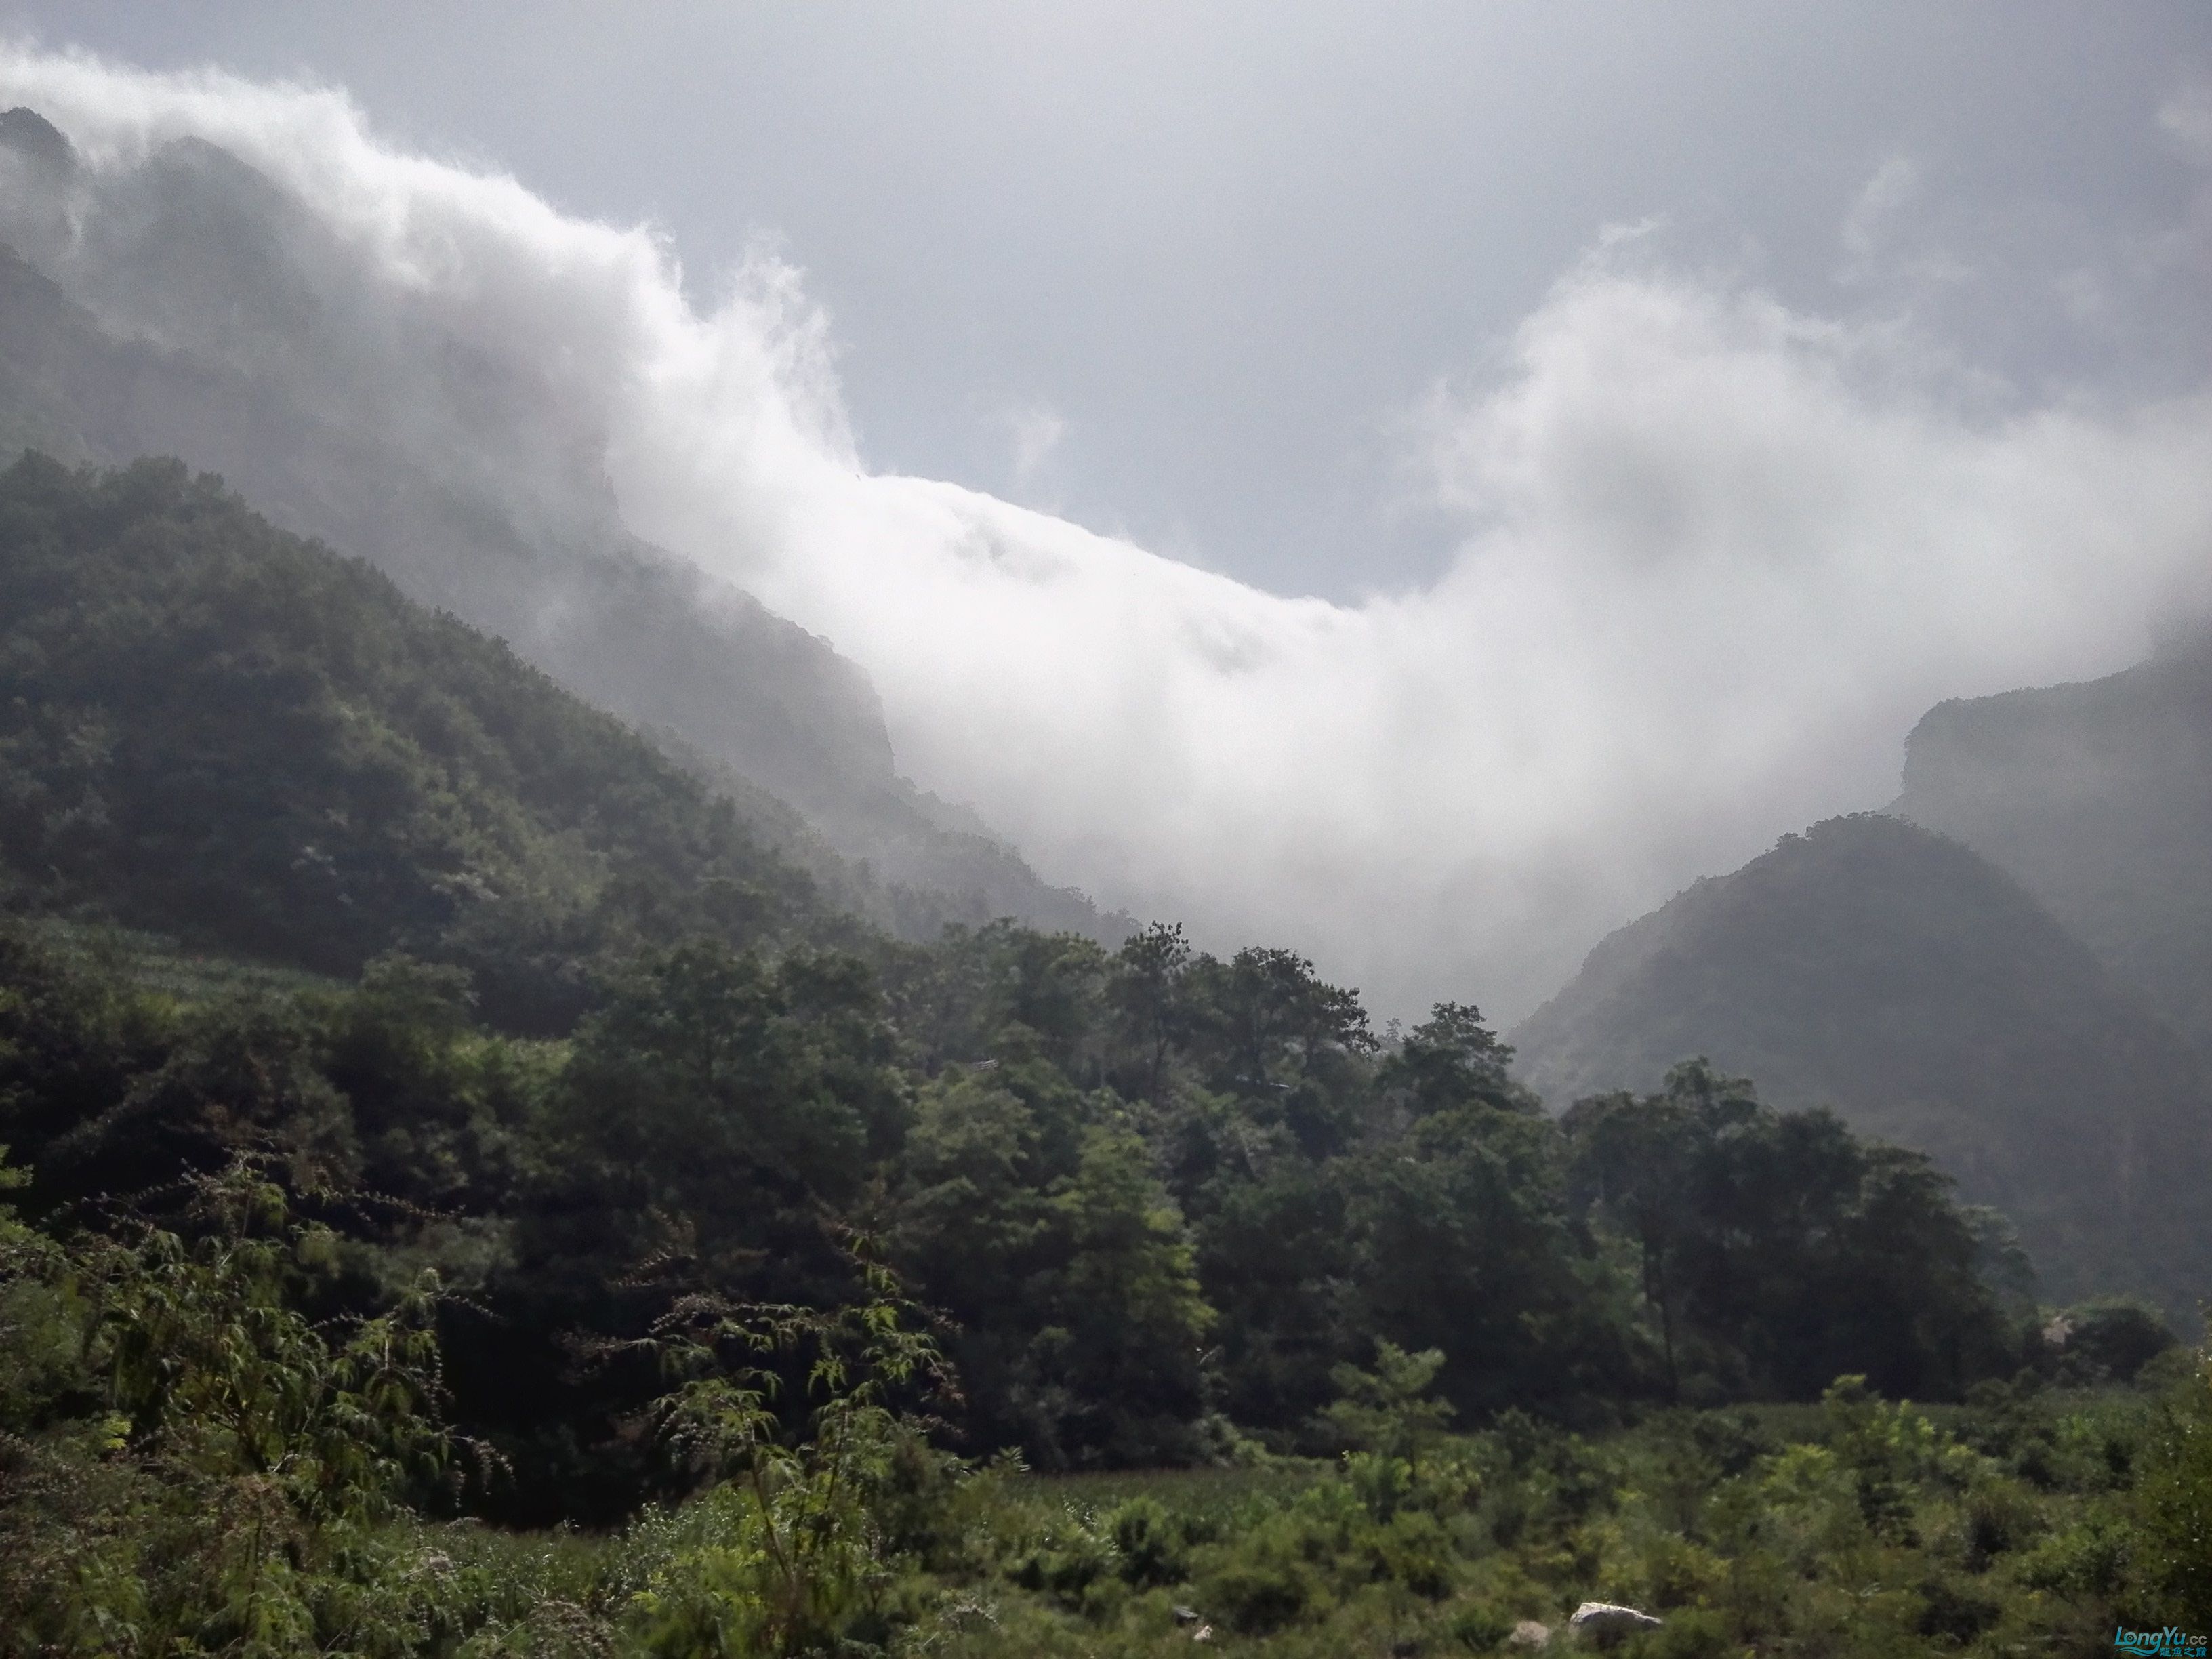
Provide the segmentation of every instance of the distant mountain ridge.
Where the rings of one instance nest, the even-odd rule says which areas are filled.
[[[2021,885],[1966,846],[1895,817],[1869,814],[1820,823],[1728,876],[1705,880],[1597,945],[1576,979],[1512,1034],[1522,1075],[1555,1104],[1621,1088],[1651,1090],[1675,1061],[1702,1054],[1785,1107],[1832,1104],[1857,1129],[1933,1153],[1972,1200],[1998,1206],[2015,1222],[2053,1297],[2150,1287],[2182,1314],[2212,1285],[2212,1228],[2175,1194],[2198,1194],[2212,1169],[2212,1090],[2187,1047]]]
[[[1116,943],[1134,924],[1044,882],[969,813],[929,796],[897,775],[879,702],[864,674],[823,641],[627,532],[600,465],[604,444],[550,374],[521,356],[495,360],[443,328],[434,313],[377,308],[328,233],[273,182],[219,148],[191,138],[165,144],[127,172],[93,178],[60,132],[32,111],[0,113],[0,464],[27,447],[102,465],[167,453],[224,477],[280,524],[371,560],[412,596],[509,641],[520,654],[591,701],[668,739],[671,750],[786,801],[844,858],[863,862],[895,900],[893,925],[918,935],[1001,914]],[[769,811],[764,832],[789,835]]]
[[[1921,720],[1907,741],[1902,794],[1889,810],[1964,842],[2015,878],[2212,1066],[2212,635],[2167,647],[2145,663],[2096,681],[1942,703]]]

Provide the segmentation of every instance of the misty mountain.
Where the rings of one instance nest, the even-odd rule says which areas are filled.
[[[70,461],[111,464],[157,453],[220,474],[279,524],[370,560],[411,596],[508,641],[521,655],[586,698],[656,734],[671,751],[725,785],[737,778],[785,802],[900,900],[896,925],[915,931],[1003,914],[1118,941],[1128,918],[1101,915],[1082,894],[1047,885],[973,814],[922,793],[897,775],[879,701],[862,672],[820,639],[627,532],[604,470],[605,434],[578,412],[590,403],[562,381],[564,352],[551,343],[495,354],[447,325],[428,288],[411,308],[371,289],[324,221],[227,150],[193,137],[155,144],[135,166],[93,175],[61,133],[30,110],[0,114],[0,458],[36,447]],[[772,810],[760,828],[794,844]]]
[[[469,969],[494,1020],[525,1030],[565,1030],[606,969],[644,947],[702,933],[734,947],[865,946],[878,939],[860,915],[885,913],[884,897],[793,821],[781,826],[811,858],[794,862],[753,832],[734,806],[629,727],[562,689],[498,641],[407,599],[380,572],[277,530],[205,474],[193,480],[175,460],[144,460],[108,473],[70,470],[33,453],[0,473],[0,890],[14,909],[105,919],[178,936],[190,945],[349,976],[390,950]],[[776,803],[754,798],[746,817],[774,823]]]
[[[1728,876],[1703,881],[1596,946],[1576,979],[1512,1034],[1523,1076],[1556,1105],[1616,1089],[1651,1090],[1674,1062],[1701,1054],[1787,1107],[1832,1106],[1856,1129],[1931,1153],[1971,1200],[1998,1206],[2015,1223],[2051,1297],[2148,1286],[2185,1313],[2205,1282],[2206,1233],[2192,1206],[2207,1176],[2212,1104],[2203,1070],[2185,1044],[2021,885],[1967,847],[1893,817],[1862,814],[1816,825]]]
[[[1938,705],[1922,720],[1908,740],[1901,797],[1890,810],[1967,844],[2017,879],[2212,1066],[2212,635],[2165,649],[2150,661],[2094,683],[2026,690]]]

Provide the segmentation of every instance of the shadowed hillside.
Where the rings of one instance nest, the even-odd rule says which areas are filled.
[[[817,844],[810,873],[750,833],[732,807],[630,729],[562,690],[497,641],[410,602],[380,574],[276,530],[207,477],[191,481],[176,461],[147,461],[102,475],[28,455],[0,477],[0,875],[18,901],[47,911],[80,908],[268,958],[350,975],[369,957],[394,948],[471,968],[495,1017],[526,1026],[564,1026],[596,972],[616,956],[701,930],[734,944],[858,940],[883,896]]]
[[[1513,1034],[1526,1078],[1555,1104],[1617,1088],[1651,1089],[1674,1061],[1704,1054],[1725,1072],[1755,1077],[1765,1096],[1788,1106],[1832,1105],[1857,1128],[1933,1153],[1972,1200],[1996,1205],[2015,1221],[2051,1295],[2152,1285],[2178,1309],[2189,1309],[2208,1285],[2203,1227],[2175,1199],[2202,1190],[2211,1114],[2202,1073],[2186,1048],[2015,883],[1966,848],[1893,817],[1863,815],[1820,823],[1729,876],[1705,881],[1599,945],[1575,981]]]
[[[2014,876],[2212,1066],[2212,635],[2094,683],[2021,690],[1939,705],[1923,718],[1908,741],[1903,793],[1892,811],[1965,842]]]

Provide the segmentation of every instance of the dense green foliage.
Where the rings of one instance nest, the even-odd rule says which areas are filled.
[[[296,1193],[374,1194],[331,1210],[343,1265],[325,1295],[364,1317],[425,1266],[469,1298],[443,1325],[455,1413],[509,1460],[494,1513],[607,1520],[665,1478],[628,1426],[660,1387],[638,1343],[674,1295],[708,1294],[835,1307],[854,1293],[848,1239],[869,1233],[919,1300],[939,1312],[963,1397],[946,1415],[966,1450],[1014,1446],[1048,1468],[1215,1461],[1253,1443],[1322,1450],[1344,1367],[1387,1351],[1439,1351],[1437,1386],[1468,1421],[1510,1407],[1594,1425],[1639,1401],[1810,1397],[1843,1369],[1923,1397],[1954,1397],[1978,1376],[2007,1374],[2044,1340],[1984,1277],[1978,1225],[1917,1156],[1858,1142],[1830,1117],[1771,1112],[1743,1085],[1686,1066],[1660,1097],[1595,1100],[1556,1121],[1510,1081],[1504,1051],[1468,1009],[1452,1007],[1387,1042],[1296,957],[1251,951],[1224,963],[1154,928],[1118,952],[1002,926],[879,961],[801,947],[764,959],[697,939],[637,958],[562,1040],[504,1036],[477,1023],[461,970],[386,955],[351,985],[237,991],[201,1002],[143,988],[135,958],[84,933],[19,925],[0,938],[0,1128],[36,1175],[22,1202],[65,1231],[99,1194],[147,1190],[254,1155]]]
[[[1038,1480],[1004,1461],[981,1470],[935,1451],[915,1409],[946,1382],[939,1352],[882,1268],[860,1266],[860,1297],[839,1312],[681,1297],[648,1334],[670,1379],[642,1423],[699,1487],[688,1503],[646,1508],[611,1534],[520,1534],[422,1518],[401,1505],[466,1461],[430,1419],[438,1389],[420,1316],[439,1293],[427,1276],[397,1312],[327,1335],[290,1310],[332,1270],[329,1235],[292,1218],[276,1186],[240,1165],[192,1185],[182,1235],[143,1221],[64,1245],[0,1216],[0,1654],[461,1656],[1139,1655],[1189,1640],[1257,1656],[1486,1654],[1556,1644],[1583,1601],[1633,1605],[1662,1621],[1619,1644],[1632,1655],[2090,1652],[2118,1626],[2203,1628],[2212,1611],[2204,1543],[2212,1516],[2212,1371],[2202,1355],[2169,1354],[2135,1389],[2056,1389],[2031,1373],[1932,1413],[1883,1402],[1859,1377],[1841,1378],[1814,1407],[1656,1412],[1632,1429],[1586,1437],[1510,1411],[1474,1437],[1445,1435],[1446,1408],[1426,1393],[1443,1356],[1384,1347],[1373,1372],[1345,1367],[1331,1419],[1354,1443],[1336,1468],[1275,1459],[1200,1473]]]
[[[175,462],[145,461],[106,475],[75,473],[30,454],[0,477],[0,860],[42,908],[94,902],[123,920],[344,975],[393,947],[468,966],[488,1009],[504,1022],[557,1029],[573,1019],[595,966],[695,929],[738,945],[834,931],[836,914],[810,878],[760,845],[731,808],[618,722],[566,695],[495,641],[413,605],[368,567],[276,532],[208,477],[192,481]]]
[[[1860,1141],[1829,1113],[1778,1114],[1763,1107],[1743,1083],[1720,1079],[1701,1062],[1677,1068],[1660,1097],[1599,1097],[1577,1103],[1565,1119],[1578,1176],[1601,1211],[1634,1244],[1644,1298],[1657,1317],[1669,1392],[1771,1398],[1805,1398],[1844,1371],[1870,1367],[1873,1382],[1892,1397],[1954,1397],[1970,1379],[2004,1366],[2004,1333],[1983,1272],[1990,1248],[2005,1243],[2000,1218],[1958,1210],[1944,1198],[1945,1182],[1923,1157]]]
[[[185,1233],[128,1212],[66,1248],[9,1218],[0,1218],[0,1409],[4,1409],[4,1606],[8,1652],[305,1652],[328,1638],[375,1649],[386,1609],[364,1603],[362,1569],[410,1485],[436,1476],[452,1445],[434,1417],[441,1395],[432,1323],[438,1288],[427,1273],[387,1312],[330,1328],[302,1313],[302,1289],[328,1273],[337,1249],[332,1233],[293,1218],[280,1188],[241,1163],[184,1183]]]
[[[1648,1089],[1685,1055],[1703,1054],[1732,1073],[1752,1074],[1780,1104],[1833,1106],[1856,1131],[1929,1152],[1972,1201],[2002,1210],[2054,1291],[2069,1298],[2130,1290],[2156,1294],[2177,1318],[2190,1318],[2212,1276],[2212,1236],[2175,1196],[2212,1182],[2212,1085],[2186,1046],[2021,885],[1970,848],[1894,817],[1865,813],[1816,824],[1728,876],[1702,882],[1598,945],[1575,981],[1514,1033],[1528,1078],[1560,1101],[1620,1087]],[[2189,900],[2178,892],[2174,926],[2186,933]]]
[[[1962,1207],[1925,1157],[1860,1139],[1826,1112],[1781,1113],[1705,1064],[1548,1115],[1473,1007],[1377,1032],[1356,996],[1278,949],[1212,957],[1156,925],[1114,950],[1003,922],[902,945],[840,911],[691,777],[456,623],[410,608],[371,573],[262,527],[216,487],[154,464],[100,477],[28,460],[0,481],[0,784],[14,917],[0,924],[0,1141],[12,1147],[0,1256],[0,1654],[1138,1652],[1194,1633],[1270,1652],[1485,1650],[1593,1595],[1677,1609],[1652,1651],[1890,1650],[2069,1640],[2110,1616],[2170,1619],[2200,1607],[2211,1397],[2154,1313],[2125,1302],[2039,1311],[2000,1217]],[[1106,1470],[1210,1469],[1093,1503]],[[1880,1396],[1967,1403],[1942,1429]],[[2123,1390],[2167,1372],[2166,1404]],[[292,966],[209,960],[216,945]]]

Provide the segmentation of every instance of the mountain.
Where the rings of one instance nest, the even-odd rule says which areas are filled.
[[[1921,720],[1908,741],[1901,798],[1889,810],[1964,842],[2015,878],[2148,1006],[2162,1016],[2212,1069],[2212,635],[2170,647],[2144,664],[2093,683],[2023,690],[1939,705]]]
[[[1729,876],[1705,880],[1599,944],[1576,979],[1512,1034],[1524,1078],[1556,1104],[1616,1089],[1650,1090],[1677,1061],[1703,1054],[1727,1073],[1752,1076],[1765,1097],[1788,1108],[1831,1104],[1856,1129],[1932,1153],[1971,1200],[1998,1206],[2015,1223],[2051,1297],[2147,1289],[2185,1313],[2212,1283],[2212,1236],[2195,1206],[2212,1164],[2212,1092],[2188,1048],[2023,887],[1968,848],[1893,817],[1862,815],[1819,823]]]
[[[880,906],[866,878],[816,844],[807,869],[750,833],[732,805],[623,723],[585,704],[490,637],[410,601],[371,567],[278,531],[206,475],[194,480],[173,459],[96,474],[31,453],[0,475],[0,884],[18,909],[90,915],[179,936],[190,944],[350,976],[370,957],[393,950],[471,969],[488,1015],[510,1029],[566,1030],[600,974],[640,948],[703,933],[733,945],[866,945],[862,914]]]
[[[1133,924],[1042,879],[977,819],[898,777],[878,699],[863,673],[823,641],[627,532],[602,465],[605,441],[525,322],[502,347],[469,338],[431,307],[379,290],[359,270],[359,256],[281,187],[224,150],[195,138],[162,143],[138,161],[94,170],[35,112],[0,114],[0,464],[30,447],[75,462],[116,463],[160,453],[220,474],[279,525],[370,560],[412,597],[508,641],[520,654],[587,699],[665,739],[671,752],[785,801],[846,859],[866,863],[893,903],[893,925],[917,936],[1002,914],[1117,943]],[[783,835],[772,812],[757,827]]]

